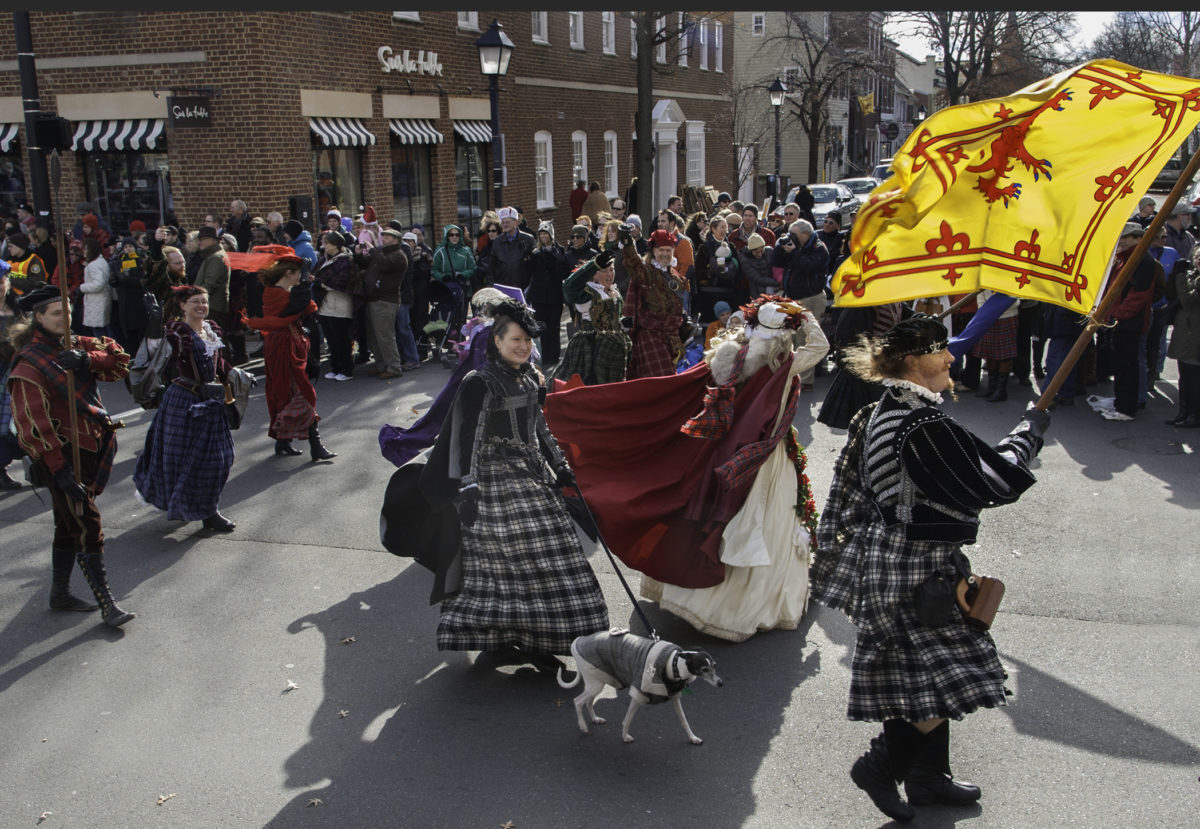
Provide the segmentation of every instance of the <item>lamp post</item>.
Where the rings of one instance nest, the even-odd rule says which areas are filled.
[[[921,123],[927,117],[927,113],[926,109],[924,105],[919,105],[915,115],[917,124]]]
[[[771,103],[774,109],[775,119],[774,177],[773,195],[777,201],[780,197],[781,165],[781,108],[785,94],[787,90],[778,77],[774,81],[768,90]]]
[[[494,19],[485,33],[476,41],[482,74],[488,77],[489,81],[493,168],[494,209],[499,209],[502,205],[502,173],[500,148],[498,78],[507,73],[510,59],[515,45],[504,31],[499,21]]]

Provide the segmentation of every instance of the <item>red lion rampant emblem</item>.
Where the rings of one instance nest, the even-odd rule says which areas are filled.
[[[1003,129],[984,152],[985,158],[979,163],[966,168],[966,172],[986,174],[979,176],[977,188],[990,204],[1002,199],[1006,208],[1010,199],[1019,199],[1022,185],[1017,181],[1001,187],[1001,182],[1014,167],[1009,161],[1014,159],[1033,172],[1035,182],[1041,174],[1050,180],[1052,163],[1046,159],[1038,159],[1031,155],[1025,146],[1026,136],[1036,118],[1047,110],[1063,111],[1062,101],[1071,100],[1071,91],[1065,88],[1015,124]],[[1001,118],[1008,113],[1001,111]]]

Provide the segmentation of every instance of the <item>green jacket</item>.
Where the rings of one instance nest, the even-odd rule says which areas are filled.
[[[462,230],[457,225],[449,224],[443,228],[443,242],[435,249],[431,269],[432,276],[439,281],[444,282],[456,273],[461,277],[462,281],[469,283],[476,270],[476,262],[470,246],[463,242],[464,236],[460,235],[458,243],[450,244],[448,234],[449,230]]]

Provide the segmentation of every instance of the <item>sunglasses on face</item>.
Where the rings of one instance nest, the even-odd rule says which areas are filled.
[[[448,236],[453,237],[458,237],[461,235],[457,232],[452,232],[447,234]]]
[[[498,234],[499,230],[494,228],[490,228],[486,231],[489,235],[494,234]]]

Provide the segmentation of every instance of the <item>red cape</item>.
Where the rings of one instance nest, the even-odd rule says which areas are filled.
[[[575,388],[548,393],[544,409],[547,422],[571,464],[605,541],[623,562],[657,580],[687,588],[710,587],[724,579],[724,566],[718,559],[723,528],[743,504],[751,484],[723,491],[713,471],[742,447],[766,437],[782,400],[790,362],[774,372],[762,368],[739,389],[735,400],[733,426],[724,437],[714,440],[690,437],[678,431],[685,422],[701,411],[707,386],[714,381],[705,362],[680,374]]]

